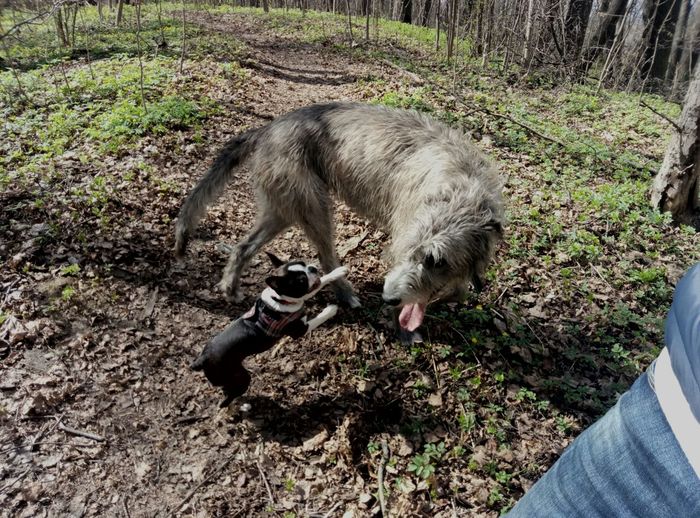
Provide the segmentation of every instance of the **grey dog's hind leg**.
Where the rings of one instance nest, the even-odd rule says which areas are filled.
[[[306,235],[317,249],[322,268],[327,274],[340,266],[334,245],[334,230],[331,211],[324,207],[317,207],[306,214],[300,224]],[[361,303],[355,294],[351,285],[344,277],[333,283],[333,289],[337,299],[342,305],[352,308],[360,307]]]
[[[228,298],[232,298],[235,302],[241,302],[242,296],[240,289],[240,278],[243,271],[250,261],[261,248],[289,226],[280,216],[268,210],[261,213],[258,218],[254,227],[245,239],[239,242],[232,251],[228,262],[218,286]]]

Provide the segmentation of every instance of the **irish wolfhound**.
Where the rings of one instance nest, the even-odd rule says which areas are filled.
[[[392,265],[384,281],[383,300],[401,309],[396,314],[401,329],[412,331],[422,324],[427,304],[436,299],[463,293],[468,283],[476,283],[487,267],[502,232],[504,217],[500,182],[495,167],[462,133],[416,112],[352,103],[333,103],[306,107],[277,118],[266,126],[248,131],[230,140],[224,147],[209,170],[185,200],[177,221],[175,251],[178,258],[183,255],[190,235],[205,212],[207,205],[217,198],[233,175],[234,168],[247,160],[258,203],[257,221],[250,234],[234,247],[219,286],[227,296],[240,299],[239,285],[242,271],[259,249],[291,225],[299,225],[317,249],[323,270],[331,271],[339,266],[334,246],[333,193],[355,211],[386,230],[392,239],[387,253]],[[353,308],[360,304],[347,280],[341,279],[333,285],[339,301]]]

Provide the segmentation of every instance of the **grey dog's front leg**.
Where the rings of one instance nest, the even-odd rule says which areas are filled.
[[[240,279],[243,271],[250,261],[261,248],[269,242],[289,225],[274,215],[263,215],[257,222],[250,234],[233,248],[221,280],[217,286],[228,298],[240,303],[243,297],[240,291]]]

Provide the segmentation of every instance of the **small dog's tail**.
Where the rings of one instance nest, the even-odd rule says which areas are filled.
[[[205,213],[207,206],[219,196],[232,176],[233,169],[245,161],[254,149],[259,131],[259,129],[255,129],[246,132],[229,140],[216,158],[206,174],[189,194],[179,212],[175,233],[175,257],[183,257],[190,234],[194,230]]]

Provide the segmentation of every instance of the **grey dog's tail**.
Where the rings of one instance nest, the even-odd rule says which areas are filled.
[[[259,130],[251,130],[229,140],[218,155],[205,175],[190,193],[186,199],[179,213],[175,231],[175,257],[183,257],[191,233],[196,227],[205,213],[207,206],[219,196],[232,176],[233,170],[244,161],[254,150]]]

